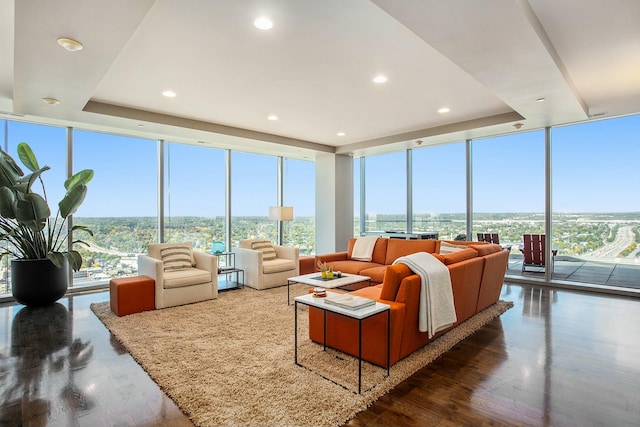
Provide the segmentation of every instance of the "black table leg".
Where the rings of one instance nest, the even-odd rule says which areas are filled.
[[[298,354],[297,348],[298,340],[297,332],[298,326],[298,303],[299,302],[295,301],[294,306],[294,313],[295,311],[294,320],[294,334],[295,332],[294,339],[294,360],[296,365],[299,365],[297,356]]]
[[[360,319],[359,322],[359,345],[358,356],[359,360],[358,379],[358,394],[361,394],[361,390],[362,358],[362,319]]]

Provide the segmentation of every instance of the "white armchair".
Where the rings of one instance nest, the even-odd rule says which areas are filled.
[[[218,294],[217,279],[218,270],[217,257],[203,252],[193,251],[190,243],[177,243],[173,244],[148,244],[148,255],[138,255],[138,274],[149,276],[155,280],[155,308],[158,309],[197,302],[217,298]]]
[[[259,290],[286,285],[288,278],[299,275],[299,249],[297,248],[275,245],[268,241],[260,239],[248,239],[246,240],[240,240],[240,246],[232,248],[236,259],[236,266],[244,271],[246,285]]]

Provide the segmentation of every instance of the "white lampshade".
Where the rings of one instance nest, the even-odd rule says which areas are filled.
[[[293,221],[293,207],[289,206],[278,206],[274,207],[269,207],[269,218],[273,220],[282,221]]]

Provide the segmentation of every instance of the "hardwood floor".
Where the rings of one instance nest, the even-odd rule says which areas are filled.
[[[640,299],[589,294],[520,285],[504,285],[501,299],[514,301],[515,306],[431,364],[415,374],[346,424],[350,426],[462,426],[640,426],[640,342],[638,331],[640,323]],[[19,305],[0,305],[0,425],[5,426],[190,426],[190,422],[126,352],[90,310],[89,303],[108,300],[108,292],[65,297],[57,305],[44,309],[27,309]]]

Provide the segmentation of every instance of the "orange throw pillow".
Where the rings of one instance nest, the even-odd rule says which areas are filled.
[[[400,264],[390,265],[386,267],[380,295],[380,299],[394,302],[401,283],[404,278],[413,274],[413,272],[404,264],[398,263]]]

